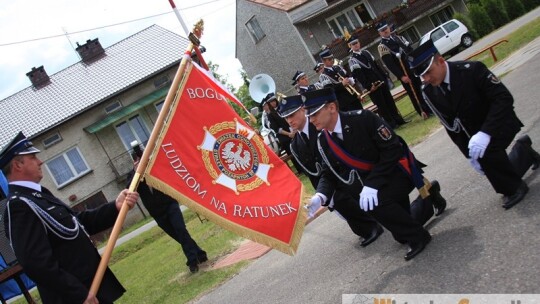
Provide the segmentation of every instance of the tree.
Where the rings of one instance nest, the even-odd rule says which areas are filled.
[[[469,15],[476,31],[480,38],[487,34],[491,32],[494,28],[493,24],[491,20],[486,12],[483,7],[477,4],[471,4],[470,7]]]
[[[473,39],[473,40],[477,40],[480,38],[475,28],[474,27],[473,23],[469,17],[469,16],[466,15],[461,13],[456,12],[455,14],[454,12],[453,18],[458,20],[462,22],[468,29]]]
[[[516,19],[524,14],[525,14],[525,9],[523,3],[519,0],[502,0],[504,6],[510,20],[512,20]]]
[[[482,0],[482,5],[487,14],[490,18],[492,22],[495,29],[500,27],[504,25],[510,21],[508,14],[501,0]]]
[[[521,1],[524,6],[526,12],[528,12],[532,10],[538,6],[539,4],[540,6],[540,0],[521,0]]]

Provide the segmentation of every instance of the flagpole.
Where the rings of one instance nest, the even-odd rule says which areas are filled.
[[[173,103],[184,74],[188,60],[193,49],[198,47],[200,37],[190,34],[190,42],[186,50],[176,74],[166,97],[164,104],[160,112],[138,166],[129,187],[129,191],[136,191],[140,180],[146,169],[150,156],[156,145],[157,138],[160,134],[164,124],[165,119]],[[124,201],[113,228],[91,286],[90,291],[93,295],[97,295],[100,286],[114,248],[129,209],[128,205]],[[202,33],[202,30],[198,30],[203,27],[203,21],[201,20],[194,25],[193,33]]]
[[[188,30],[184,22],[180,13],[173,0],[169,0],[169,2],[186,35],[191,35],[188,31]],[[200,50],[198,46],[194,48],[194,49],[200,64],[205,70],[209,70],[209,68],[204,59]],[[255,124],[257,120],[253,114],[241,103],[237,104],[238,105],[244,109],[248,115],[249,118],[252,123]],[[203,33],[203,28],[198,28],[193,31],[193,32],[197,37],[201,37]]]

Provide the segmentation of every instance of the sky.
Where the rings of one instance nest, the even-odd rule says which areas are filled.
[[[32,85],[26,75],[32,68],[43,65],[47,73],[51,75],[81,60],[76,52],[77,42],[82,45],[88,40],[98,38],[101,44],[105,48],[154,24],[158,25],[182,36],[187,37],[168,0],[44,0],[0,0],[0,101]],[[191,30],[194,23],[200,19],[204,20],[204,32],[200,43],[208,50],[203,55],[206,61],[219,65],[218,73],[227,77],[228,81],[236,87],[242,84],[240,73],[241,65],[235,57],[235,0],[176,0],[175,3],[187,27]],[[178,51],[183,54],[185,48]]]

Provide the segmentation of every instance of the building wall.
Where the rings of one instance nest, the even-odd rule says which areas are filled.
[[[292,87],[292,78],[296,70],[305,70],[313,68],[315,61],[310,56],[303,42],[301,36],[296,29],[291,23],[286,13],[282,11],[245,1],[237,1],[237,16],[236,29],[237,57],[242,63],[243,68],[251,78],[258,74],[262,73],[270,75],[276,83],[277,91],[282,92],[289,91]],[[257,43],[254,43],[245,25],[255,15],[266,36]]]
[[[125,188],[126,183],[125,176],[118,178],[109,164],[110,160],[123,155],[127,159],[125,171],[130,171],[132,163],[130,157],[115,129],[115,123],[93,134],[88,133],[82,129],[107,116],[103,109],[113,101],[120,100],[124,107],[146,96],[156,90],[153,83],[154,77],[122,93],[112,97],[98,106],[88,110],[81,114],[33,139],[33,143],[42,151],[39,156],[44,163],[73,147],[77,146],[92,171],[69,184],[60,188],[56,186],[50,174],[46,168],[45,163],[42,167],[44,174],[42,185],[48,188],[59,198],[66,203],[73,205],[78,204],[101,190],[109,202],[115,200],[119,192]],[[157,111],[153,103],[127,116],[128,118],[138,113],[144,121],[149,132],[151,132],[158,115]],[[61,135],[62,141],[48,148],[44,147],[42,141],[57,132]],[[143,218],[139,208],[135,208],[129,212],[126,220],[128,224]],[[177,70],[176,66],[160,75],[166,74],[172,80]],[[74,194],[78,198],[73,201],[69,201],[69,197]]]

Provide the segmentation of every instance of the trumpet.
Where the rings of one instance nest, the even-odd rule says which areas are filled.
[[[360,96],[363,95],[359,93],[356,89],[355,87],[350,84],[349,84],[345,86],[346,90],[352,95]],[[338,74],[339,80],[342,81],[345,79],[344,77]]]

